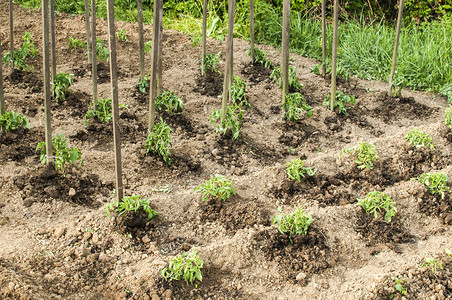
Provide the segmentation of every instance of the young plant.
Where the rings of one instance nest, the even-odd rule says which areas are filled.
[[[217,65],[220,61],[220,59],[221,51],[216,54],[206,54],[204,58],[204,67],[203,71],[205,75],[209,69],[211,72],[215,72],[219,74],[221,74],[221,72],[217,69]],[[201,59],[200,62],[200,68],[202,69]]]
[[[302,114],[306,114],[307,117],[311,117],[313,114],[312,108],[309,104],[308,106],[305,99],[300,93],[287,93],[286,96],[286,101],[283,105],[282,108],[285,112],[284,116],[287,121],[297,122]]]
[[[97,37],[96,48],[97,55],[99,62],[103,61],[108,62],[109,60],[109,50],[106,44],[102,39],[98,38]]]
[[[165,109],[168,113],[173,114],[179,113],[183,110],[184,104],[181,98],[177,97],[173,91],[163,91],[160,95],[156,97],[155,102],[156,108],[159,112],[160,110]]]
[[[86,43],[83,41],[79,39],[75,39],[71,37],[70,36],[68,40],[69,42],[69,49],[71,53],[76,50],[78,49],[82,49],[86,47]]]
[[[61,72],[56,75],[52,87],[52,91],[55,98],[56,102],[65,101],[66,99],[67,94],[69,93],[68,89],[72,84],[72,80],[73,74],[72,74]]]
[[[432,142],[432,138],[429,134],[425,133],[419,129],[415,128],[407,132],[406,140],[409,141],[407,142],[417,148],[424,147],[429,147],[434,150],[434,143]]]
[[[200,257],[196,252],[195,248],[193,247],[190,252],[184,252],[180,255],[173,258],[169,263],[168,267],[166,267],[161,271],[161,275],[167,280],[179,280],[183,279],[188,284],[193,284],[195,280],[202,281],[202,275],[201,270],[203,267],[203,261]]]
[[[254,61],[253,63],[261,64],[262,65],[266,68],[269,69],[273,69],[274,67],[273,63],[267,58],[267,53],[266,53],[258,48],[256,46],[254,49]],[[247,51],[248,56],[249,55],[251,55],[251,52],[249,48]]]
[[[375,219],[384,214],[384,219],[386,222],[390,222],[392,218],[396,215],[397,210],[395,206],[396,204],[391,198],[391,197],[384,193],[377,191],[373,191],[368,193],[364,199],[358,199],[358,202],[362,207],[367,214],[373,214]]]
[[[105,206],[105,211],[108,217],[111,217],[111,211],[116,212],[119,216],[123,217],[127,214],[131,212],[137,212],[142,209],[147,215],[148,220],[152,220],[156,216],[161,214],[150,207],[150,203],[149,199],[144,198],[138,194],[133,196],[124,196],[121,201],[116,200],[109,203]]]
[[[107,123],[111,121],[113,117],[112,116],[112,102],[111,98],[99,98],[96,104],[95,110],[88,110],[84,117],[84,122],[87,126],[88,124],[88,119],[93,118],[97,118],[100,122],[104,122]],[[119,104],[120,109],[121,108],[127,108],[127,106],[123,104]],[[92,107],[93,103],[91,103]]]
[[[447,127],[452,131],[452,106],[449,106],[445,111],[445,120],[444,122]]]
[[[67,141],[63,135],[58,135],[52,139],[52,143],[53,147],[52,152],[54,160],[54,164],[56,171],[60,170],[64,175],[64,165],[67,163],[74,164],[78,161],[80,161],[79,166],[83,163],[82,155],[78,148],[71,148],[67,147]],[[40,160],[42,164],[46,164],[47,160],[46,151],[46,147],[45,142],[40,142],[37,146],[36,151],[41,150]]]
[[[142,78],[140,77],[137,82],[137,86],[140,92],[142,93],[146,93],[146,89],[150,88],[149,87],[149,73]]]
[[[448,178],[446,174],[439,172],[441,173],[432,173],[428,172],[430,173],[425,173],[420,175],[417,179],[418,181],[426,186],[427,186],[428,190],[432,195],[437,194],[441,195],[441,199],[445,197],[445,193],[450,191],[450,190],[447,185],[447,182]]]
[[[116,36],[119,41],[127,42],[129,41],[127,36],[128,32],[128,31],[122,28],[121,27],[117,33],[116,31]]]
[[[378,157],[375,146],[374,144],[370,143],[359,142],[358,146],[354,148],[343,149],[340,154],[341,157],[345,153],[357,156],[355,162],[360,170],[366,168],[369,169],[373,169],[374,167],[373,162],[377,161]]]
[[[150,153],[155,154],[163,158],[164,161],[170,165],[171,165],[172,161],[170,157],[170,152],[169,148],[172,146],[172,142],[170,134],[171,134],[172,130],[163,120],[164,119],[160,118],[160,122],[156,123],[151,131],[148,135],[145,144],[146,154]]]
[[[144,44],[144,51],[148,53],[151,53],[152,51],[152,40],[149,41]]]
[[[290,214],[282,215],[284,214],[274,216],[272,223],[273,224],[277,223],[279,232],[283,234],[288,235],[291,242],[292,242],[291,237],[296,234],[299,235],[306,235],[310,224],[315,220],[306,212],[305,212],[301,205],[296,210],[296,211]],[[281,207],[278,207],[278,211],[281,212]]]
[[[353,107],[356,102],[356,98],[354,96],[350,95],[346,95],[341,91],[337,91],[336,96],[336,98],[333,105],[333,110],[337,110],[339,114],[348,115],[347,111]],[[331,95],[327,94],[323,103],[323,105],[329,109],[330,107],[330,103]]]
[[[216,174],[215,176],[211,176],[209,180],[199,186],[195,187],[194,192],[201,192],[202,196],[201,202],[207,201],[211,199],[224,201],[233,195],[236,195],[236,192],[233,186],[233,180],[228,180],[225,176]]]
[[[26,31],[23,36],[23,42],[22,46],[14,51],[14,57],[11,57],[11,53],[7,52],[3,55],[2,59],[5,64],[9,63],[12,60],[14,60],[14,64],[20,71],[24,70],[29,71],[33,71],[33,66],[28,65],[25,61],[28,57],[33,58],[39,53],[34,43],[32,38],[32,34]]]
[[[439,268],[440,269],[442,270],[443,268],[442,262],[432,257],[426,257],[422,265],[423,268],[430,268],[432,274],[436,274]]]
[[[405,281],[404,279],[400,279],[394,276],[394,277],[391,278],[395,281],[396,285],[395,286],[396,291],[402,295],[406,295],[407,294],[407,290],[404,285]],[[393,299],[394,295],[392,293],[390,296],[390,299]]]
[[[241,124],[243,117],[243,111],[240,106],[234,104],[231,105],[227,106],[226,118],[221,122],[222,110],[213,111],[210,117],[210,121],[212,124],[220,122],[222,123],[218,125],[217,124],[216,133],[221,133],[226,134],[230,128],[232,132],[232,139],[233,141],[237,140],[240,134],[240,130]]]
[[[15,113],[14,111],[9,111],[7,112],[6,112],[2,115],[0,115],[0,127],[4,129],[6,133],[7,132],[16,130],[21,127],[24,128],[30,128],[28,118],[19,113]]]
[[[293,66],[289,66],[288,73],[288,84],[289,88],[292,88],[300,91],[303,86],[299,81],[296,75],[296,72],[294,67]],[[282,77],[281,68],[279,67],[274,69],[270,76],[276,83],[278,83],[279,87],[282,88]]]
[[[234,76],[234,82],[230,89],[230,95],[232,103],[236,104],[241,107],[244,107],[248,109],[250,108],[250,104],[248,102],[246,98],[246,86],[245,81],[241,78],[237,76]]]
[[[302,180],[300,179],[305,177],[305,175],[310,176],[314,176],[316,172],[316,170],[314,170],[310,167],[305,167],[304,165],[305,161],[303,161],[299,158],[297,158],[286,164],[287,168],[286,171],[289,178],[291,180],[301,181]]]

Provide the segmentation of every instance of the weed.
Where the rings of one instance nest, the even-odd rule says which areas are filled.
[[[296,75],[296,72],[294,67],[293,66],[289,66],[288,73],[288,87],[293,89],[300,90],[303,86],[299,81]],[[274,69],[270,76],[279,86],[281,89],[282,87],[282,77],[281,68],[279,67]]]
[[[109,50],[106,44],[102,39],[98,38],[97,37],[96,48],[97,55],[99,62],[103,61],[108,62],[109,60]]]
[[[452,249],[446,249],[445,251],[447,255],[451,256],[452,258]]]
[[[175,95],[176,94],[172,91],[163,91],[160,95],[156,97],[155,101],[155,105],[157,110],[160,111],[164,108],[168,113],[173,114],[179,113],[183,110],[184,104],[181,98]]]
[[[449,103],[451,103],[452,101],[452,83],[451,83],[444,85],[439,92],[444,96],[446,97]]]
[[[354,96],[350,95],[346,95],[341,91],[337,91],[336,96],[336,98],[333,105],[333,110],[337,109],[339,114],[348,115],[347,111],[353,107],[356,102],[356,100]],[[330,94],[327,94],[323,103],[324,107],[330,108],[330,104],[331,96]]]
[[[172,142],[170,134],[171,134],[172,130],[163,120],[164,119],[160,118],[160,122],[156,123],[151,131],[148,135],[145,144],[146,154],[150,153],[155,154],[163,158],[164,161],[170,165],[171,165],[172,161],[170,157],[170,152],[169,148],[172,146]]]
[[[172,192],[173,188],[173,185],[171,184],[166,184],[168,185],[160,186],[155,186],[152,190],[152,192],[159,192],[168,193]]]
[[[196,280],[202,281],[202,275],[201,270],[203,267],[203,261],[197,253],[195,248],[193,247],[190,252],[184,252],[180,255],[173,258],[169,263],[168,267],[166,267],[161,271],[161,275],[167,280],[179,280],[183,279],[186,283],[192,284]]]
[[[65,101],[66,99],[67,94],[69,93],[68,89],[72,84],[72,80],[73,74],[72,74],[61,72],[56,75],[52,86],[52,91],[55,98],[56,102]]]
[[[33,66],[28,65],[25,61],[28,57],[33,58],[39,53],[33,41],[33,37],[31,33],[25,32],[22,38],[23,42],[22,46],[14,51],[14,57],[12,58],[10,52],[6,52],[3,56],[2,59],[5,64],[10,62],[13,60],[15,65],[19,68],[20,71],[24,70],[29,71],[33,71]]]
[[[234,82],[230,89],[230,95],[232,103],[233,103],[240,106],[241,107],[250,108],[250,104],[248,102],[246,98],[246,85],[244,80],[238,76],[234,76]]]
[[[196,34],[197,33],[190,35],[190,39],[192,43],[192,47],[195,47],[199,45],[199,44],[202,40],[202,35],[198,33]]]
[[[216,174],[215,176],[211,176],[209,180],[199,186],[195,187],[195,192],[202,192],[202,197],[201,201],[207,201],[211,199],[224,201],[228,199],[231,195],[236,195],[236,192],[233,186],[233,180],[228,180],[225,176]]]
[[[439,268],[440,269],[442,270],[443,268],[442,262],[432,257],[426,257],[422,265],[423,268],[430,268],[432,274],[436,274]]]
[[[445,111],[445,120],[444,122],[447,127],[452,131],[452,106],[449,106]]]
[[[305,161],[303,161],[299,158],[297,158],[286,164],[286,166],[288,166],[286,170],[288,176],[290,180],[296,180],[300,182],[302,177],[303,179],[306,175],[310,176],[314,176],[316,172],[316,170],[314,170],[310,167],[304,167],[304,165]]]
[[[369,169],[373,169],[374,167],[373,162],[378,161],[378,156],[376,150],[375,145],[371,143],[360,142],[355,148],[350,148],[341,150],[340,157],[345,153],[357,156],[355,162],[360,170],[366,168]]]
[[[269,69],[273,69],[274,67],[273,63],[267,58],[267,53],[266,53],[258,48],[256,46],[254,49],[254,59],[253,63],[261,64],[262,65],[266,68]],[[249,55],[251,55],[251,52],[249,48],[247,51],[248,56]]]
[[[232,141],[237,140],[240,134],[240,130],[241,124],[243,117],[243,111],[240,106],[235,104],[227,106],[226,117],[221,123],[222,124],[217,125],[216,133],[221,133],[226,134],[230,128],[232,132]],[[213,111],[210,117],[210,122],[213,124],[221,121],[222,109],[215,111]]]
[[[63,135],[58,135],[52,139],[53,148],[52,152],[54,160],[54,164],[56,171],[60,170],[64,175],[64,165],[67,163],[74,164],[78,161],[80,161],[79,166],[83,163],[82,155],[78,148],[67,148],[67,141]],[[47,160],[46,151],[46,147],[45,142],[40,142],[37,146],[36,151],[41,150],[40,160],[42,164],[46,164]]]
[[[149,87],[149,82],[150,78],[149,77],[149,73],[142,78],[140,77],[137,82],[137,86],[140,92],[142,93],[146,93],[146,89],[150,88]]]
[[[221,51],[216,54],[206,54],[204,58],[204,67],[203,71],[205,75],[207,72],[207,70],[221,74],[221,72],[217,69],[217,65],[220,61],[220,59]],[[200,68],[202,69],[201,59],[200,62]]]
[[[144,44],[144,51],[148,53],[151,53],[152,51],[152,40],[149,41]]]
[[[76,50],[78,49],[82,49],[86,47],[86,43],[83,41],[79,39],[74,39],[76,38],[69,37],[68,42],[69,40],[69,49],[71,53]]]
[[[306,213],[302,207],[303,206],[299,206],[294,213],[284,215],[282,214],[274,216],[272,223],[273,224],[277,223],[279,232],[283,234],[288,234],[290,241],[292,242],[291,237],[296,234],[299,235],[306,235],[310,224],[315,220],[307,212]],[[281,207],[278,207],[278,211],[281,212],[282,211]]]
[[[147,215],[148,220],[152,220],[156,216],[161,214],[150,207],[150,203],[149,199],[144,198],[140,195],[135,195],[133,196],[124,196],[121,201],[116,200],[109,203],[105,206],[105,211],[108,217],[111,217],[111,211],[116,213],[123,218],[127,214],[131,212],[137,212],[142,209]]]
[[[404,279],[400,279],[394,276],[394,277],[391,278],[395,281],[396,285],[395,286],[396,291],[402,295],[406,295],[407,294],[407,290],[404,285],[405,281]],[[393,299],[394,295],[392,293],[390,296],[390,299]]]
[[[84,117],[84,121],[87,126],[88,124],[88,119],[93,118],[97,118],[100,122],[104,122],[106,123],[111,121],[113,117],[112,116],[112,102],[111,98],[99,98],[96,104],[95,110],[88,110]],[[120,109],[121,108],[127,108],[127,106],[123,104],[119,104]],[[93,104],[92,102],[91,107]]]
[[[302,114],[305,113],[307,117],[311,117],[313,114],[312,108],[309,104],[308,106],[305,99],[300,93],[287,93],[286,96],[286,100],[282,107],[285,113],[284,114],[285,119],[292,122],[297,122]]]
[[[407,142],[417,148],[424,147],[429,147],[434,150],[434,143],[432,142],[432,138],[429,134],[425,133],[419,129],[415,128],[407,132],[406,140],[409,141]]]
[[[391,197],[384,193],[377,191],[373,191],[368,193],[364,199],[358,199],[358,202],[362,207],[367,214],[373,214],[374,218],[378,218],[384,211],[384,220],[389,223],[395,215],[397,211],[396,206],[395,208],[396,203],[391,199]]]
[[[128,38],[127,33],[128,35],[128,31],[122,28],[121,27],[117,33],[116,31],[116,36],[119,41],[127,42],[129,41]]]
[[[446,192],[449,192],[450,190],[447,185],[447,182],[448,178],[446,174],[439,172],[441,173],[432,173],[428,172],[430,173],[425,173],[420,175],[417,179],[418,181],[426,186],[427,186],[428,190],[432,195],[437,194],[441,195],[441,198],[444,198]]]
[[[2,115],[0,115],[0,127],[4,129],[6,133],[7,132],[16,130],[21,127],[24,128],[30,128],[28,118],[19,113],[15,113],[14,111],[9,111],[7,112],[6,112]]]

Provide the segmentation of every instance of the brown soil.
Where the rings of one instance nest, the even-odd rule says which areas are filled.
[[[176,115],[158,112],[156,117],[164,119],[172,129],[171,166],[155,155],[145,155],[148,114],[148,94],[138,92],[136,84],[139,75],[137,26],[117,21],[116,26],[127,30],[129,42],[118,42],[119,102],[128,106],[120,111],[121,146],[125,195],[139,194],[149,199],[152,207],[161,214],[150,222],[141,216],[125,219],[106,216],[104,206],[113,198],[115,177],[112,125],[91,118],[85,126],[83,117],[91,105],[91,70],[83,51],[68,51],[68,37],[84,39],[84,17],[59,13],[56,18],[57,70],[75,74],[66,102],[52,104],[52,135],[64,134],[70,147],[79,147],[84,159],[82,166],[66,166],[65,175],[47,171],[40,163],[36,147],[44,138],[44,117],[41,55],[27,62],[35,68],[32,72],[12,72],[4,65],[6,109],[24,113],[30,120],[30,128],[0,135],[0,298],[43,299],[356,299],[387,298],[393,286],[392,275],[405,277],[410,299],[450,299],[450,259],[443,255],[445,249],[452,248],[452,212],[450,196],[440,197],[430,195],[423,185],[411,179],[425,172],[440,171],[452,176],[452,136],[443,123],[446,99],[435,94],[405,90],[399,98],[386,97],[387,83],[352,78],[338,81],[338,89],[355,96],[358,102],[347,116],[337,115],[321,105],[330,88],[330,81],[309,72],[316,61],[292,54],[297,75],[303,85],[302,93],[313,108],[313,116],[293,124],[284,122],[280,103],[281,91],[269,77],[270,71],[252,63],[246,53],[248,42],[235,39],[234,71],[245,80],[250,108],[245,111],[239,140],[232,142],[229,134],[219,136],[208,119],[212,111],[220,109],[223,77],[213,72],[201,77],[199,70],[200,47],[193,47],[189,37],[175,31],[165,30],[163,44],[163,88],[175,92],[185,103],[183,113]],[[203,281],[196,286],[162,280],[160,273],[173,256],[194,247],[204,260]],[[300,204],[316,219],[306,236],[289,237],[281,234],[271,222],[279,206],[286,212],[292,212]],[[356,200],[374,190],[384,191],[396,201],[398,212],[390,224],[363,214]],[[203,202],[193,189],[215,174],[222,174],[233,180],[237,195],[223,202]],[[41,53],[41,12],[15,6],[14,34],[17,48],[25,31],[31,32]],[[351,155],[339,155],[342,149],[356,146],[359,141],[375,143],[379,158],[373,170],[359,170]],[[318,173],[299,182],[288,181],[285,164],[300,157]],[[415,149],[405,143],[406,132],[415,127],[432,134],[436,149]],[[99,64],[99,98],[111,98],[108,63]],[[3,52],[8,50],[8,3],[0,2],[0,31]],[[431,276],[418,266],[429,255],[443,260],[443,272]],[[208,39],[208,53],[224,53],[224,42]],[[279,63],[279,50],[260,44],[274,64]],[[107,22],[98,19],[99,37],[107,41]],[[172,186],[167,192],[158,192],[162,186]],[[145,26],[147,41],[152,27]],[[146,66],[151,64],[147,53]]]

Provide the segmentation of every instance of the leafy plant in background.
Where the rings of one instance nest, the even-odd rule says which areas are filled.
[[[431,270],[432,274],[436,274],[439,268],[440,269],[442,270],[443,268],[442,262],[432,257],[426,257],[422,265],[423,268],[428,268]]]
[[[127,42],[129,41],[128,38],[127,33],[128,35],[128,31],[122,28],[121,27],[117,33],[116,31],[116,36],[119,41]]]
[[[439,172],[441,173],[432,173],[428,172],[430,173],[425,173],[420,175],[417,179],[418,181],[426,186],[431,194],[437,194],[441,195],[441,199],[445,197],[445,193],[450,191],[450,190],[447,185],[447,182],[448,178],[446,174]]]
[[[451,103],[452,101],[452,83],[451,83],[444,85],[439,92],[444,96],[446,97],[449,103]]]
[[[68,38],[69,44],[69,49],[71,53],[76,50],[78,49],[82,49],[86,47],[86,43],[83,41],[82,40],[70,37]]]
[[[33,41],[33,35],[29,32],[25,32],[22,38],[23,42],[22,46],[14,51],[14,57],[12,58],[10,52],[7,52],[3,55],[2,60],[5,64],[9,63],[12,60],[14,60],[14,65],[21,71],[23,70],[28,71],[33,71],[33,66],[26,64],[26,60],[29,56],[31,58],[36,57],[39,52],[36,48],[36,46]]]
[[[226,118],[221,122],[222,109],[215,111],[213,111],[210,117],[210,122],[214,124],[220,122],[220,123],[216,128],[216,133],[222,133],[225,135],[230,128],[232,135],[232,139],[233,141],[237,140],[240,134],[240,130],[241,124],[243,117],[243,111],[239,105],[233,104],[227,106]]]
[[[0,127],[4,129],[5,132],[13,131],[18,129],[19,128],[30,128],[28,118],[19,113],[15,113],[14,111],[9,111],[7,112],[6,112],[2,115],[0,115]]]
[[[357,156],[355,162],[360,170],[366,168],[369,169],[373,169],[374,165],[372,163],[378,160],[378,156],[376,150],[375,145],[371,143],[360,142],[355,148],[350,148],[341,150],[340,157],[345,153]]]
[[[98,38],[97,37],[96,48],[97,55],[99,62],[103,61],[108,62],[109,60],[109,50],[106,44],[102,39]]]
[[[203,195],[201,201],[207,201],[211,199],[224,201],[231,197],[232,195],[236,195],[236,192],[233,186],[233,180],[228,180],[225,176],[216,174],[215,176],[211,176],[209,180],[199,186],[195,187],[195,192],[199,192]]]
[[[172,146],[172,142],[170,134],[171,134],[172,130],[162,118],[160,118],[160,122],[156,123],[151,131],[148,135],[145,144],[146,154],[150,153],[155,154],[163,158],[163,159],[169,166],[172,162],[172,159],[170,157],[170,152],[169,148]]]
[[[161,214],[150,207],[150,203],[149,199],[144,198],[140,195],[135,195],[133,196],[124,196],[120,201],[116,200],[109,203],[105,206],[105,211],[108,217],[111,217],[111,211],[116,212],[119,216],[123,217],[131,212],[137,212],[142,209],[146,213],[148,220],[152,220],[156,216]]]
[[[305,113],[307,117],[312,117],[313,113],[311,105],[307,105],[305,98],[299,93],[287,93],[286,96],[286,100],[282,107],[284,111],[285,115],[284,115],[286,120],[294,122],[297,122],[302,114]]]
[[[140,77],[137,82],[137,86],[140,92],[142,93],[146,93],[146,89],[150,88],[149,87],[149,74],[147,74],[142,78]]]
[[[291,180],[301,181],[302,180],[300,179],[305,177],[305,175],[310,176],[314,176],[317,170],[313,170],[312,167],[304,167],[305,161],[303,161],[299,158],[297,158],[288,163],[286,163],[287,168],[286,171],[289,178]]]
[[[429,147],[434,150],[434,143],[432,142],[432,138],[429,134],[425,133],[419,129],[415,128],[407,132],[406,139],[409,144],[410,144],[417,148],[424,147]]]
[[[204,67],[203,71],[205,75],[209,69],[212,72],[217,72],[215,73],[221,74],[221,72],[217,69],[217,65],[220,61],[220,59],[221,51],[215,54],[206,54],[204,58]],[[200,68],[202,69],[201,59],[200,62]]]
[[[288,87],[293,89],[300,90],[303,86],[299,81],[296,75],[296,72],[294,67],[293,66],[289,66],[288,73]],[[282,74],[281,67],[279,67],[274,69],[270,76],[279,86],[281,89],[282,87]]]
[[[356,103],[356,99],[354,96],[350,95],[346,95],[341,91],[337,91],[336,95],[336,99],[334,102],[333,106],[333,110],[337,109],[339,114],[348,115],[348,110],[352,108],[355,104]],[[330,106],[331,95],[327,94],[323,103],[323,106],[327,107],[329,110]]]
[[[250,104],[248,102],[246,98],[246,85],[244,80],[238,76],[234,76],[234,82],[231,87],[230,90],[230,95],[232,103],[233,103],[240,106],[241,107],[250,108]]]
[[[112,116],[112,102],[111,98],[101,98],[97,101],[95,109],[93,111],[92,109],[88,110],[84,117],[84,121],[87,126],[88,124],[88,119],[93,118],[97,118],[100,122],[104,122],[106,123],[111,121],[113,117]],[[120,109],[121,108],[127,108],[127,106],[123,104],[119,104]],[[94,105],[92,102],[90,106]]]
[[[447,127],[452,131],[452,106],[449,106],[445,111],[445,120],[444,122]]]
[[[292,236],[296,234],[299,235],[306,235],[310,224],[315,220],[306,212],[305,212],[301,205],[296,210],[296,211],[290,214],[282,214],[274,216],[273,221],[272,219],[272,224],[278,224],[278,228],[279,232],[283,234],[288,235],[291,242],[292,242]],[[282,211],[281,207],[278,207],[278,211],[281,212]]]
[[[398,293],[402,295],[406,295],[407,294],[407,290],[404,285],[405,281],[404,279],[400,279],[394,276],[394,277],[391,278],[396,282],[395,288]],[[394,295],[392,293],[390,296],[390,299],[393,299],[394,297]]]
[[[183,280],[189,284],[194,284],[195,280],[202,281],[202,275],[201,270],[203,267],[203,261],[200,257],[196,252],[195,248],[193,247],[190,252],[184,252],[180,255],[173,258],[169,263],[168,267],[166,267],[161,271],[161,275],[167,280]]]
[[[156,108],[159,112],[163,109],[165,109],[168,113],[172,114],[179,113],[183,110],[184,104],[181,98],[177,96],[176,95],[173,91],[164,91],[158,96],[157,96],[155,100],[156,104]]]
[[[68,88],[72,85],[72,80],[73,74],[72,74],[61,72],[56,75],[52,86],[52,91],[55,98],[56,102],[65,101],[66,97],[69,92]]]
[[[254,49],[254,59],[253,63],[256,64],[256,63],[259,64],[263,65],[265,68],[269,69],[273,69],[274,67],[273,63],[267,58],[267,53],[266,53],[258,48],[256,46]],[[247,54],[250,55],[251,55],[251,53],[250,49],[247,49]]]
[[[365,198],[361,199],[358,199],[358,202],[362,207],[367,214],[373,214],[374,218],[378,218],[383,215],[386,222],[390,222],[392,218],[396,215],[397,211],[396,206],[395,208],[396,203],[391,199],[391,197],[384,193],[377,191],[372,191],[367,194]]]
[[[64,165],[67,163],[74,164],[78,161],[80,161],[79,166],[83,163],[82,155],[78,148],[69,148],[67,145],[67,138],[66,140],[62,134],[58,135],[52,139],[52,145],[53,147],[52,152],[54,160],[54,164],[56,171],[60,170],[64,174]],[[45,142],[40,142],[37,146],[36,151],[41,150],[40,160],[42,164],[47,164],[46,147]]]

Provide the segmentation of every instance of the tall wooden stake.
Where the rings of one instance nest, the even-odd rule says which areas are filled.
[[[52,137],[51,124],[51,116],[50,93],[50,75],[49,52],[49,0],[42,0],[42,17],[43,39],[43,67],[44,95],[45,117],[45,143],[46,147],[47,167],[52,168],[54,160],[53,155]]]
[[[162,45],[163,25],[163,1],[160,2],[159,15],[159,24],[158,45],[158,63],[157,72],[158,70],[157,77],[157,92],[156,96],[158,96],[162,93],[163,87],[163,81],[162,76],[163,72],[162,53]]]
[[[90,29],[89,4],[89,0],[84,0],[85,16],[85,21],[86,39],[86,43],[88,60],[88,64],[92,64],[92,54],[90,34]]]
[[[0,115],[3,115],[5,112],[4,100],[3,83],[2,63],[3,62],[0,62]],[[0,49],[0,57],[2,57],[1,48]],[[0,44],[1,46],[1,42],[0,40]]]
[[[286,95],[288,92],[288,80],[289,58],[289,47],[290,25],[290,10],[291,0],[284,0],[283,5],[283,18],[282,41],[282,59],[281,63],[282,87],[282,104],[284,105],[286,102]]]
[[[393,82],[396,66],[398,47],[401,28],[402,24],[403,10],[404,0],[400,0],[399,5],[398,16],[396,32],[393,55],[392,60],[392,64],[389,81],[389,88],[388,95],[391,96],[393,95],[393,91],[394,85],[393,87]]]
[[[110,57],[110,71],[111,79],[112,99],[113,121],[114,144],[115,160],[116,182],[117,199],[120,201],[122,200],[124,195],[122,177],[121,145],[121,141],[119,127],[119,114],[118,91],[118,81],[117,66],[116,47],[115,34],[114,11],[114,0],[107,0],[107,11],[109,32],[108,37],[109,37]]]
[[[233,56],[230,55],[233,50],[233,32],[234,14],[235,0],[229,0],[228,3],[228,34],[226,48],[226,58],[224,80],[223,92],[222,103],[222,112],[221,121],[223,121],[226,117],[227,108],[229,96],[230,84],[231,74],[233,70],[231,68],[233,64],[232,63]]]
[[[232,1],[232,8],[228,9],[228,15],[232,15],[233,16],[228,16],[229,22],[232,22],[228,24],[228,35],[229,33],[229,27],[231,30],[230,48],[229,55],[229,62],[230,66],[229,75],[229,80],[228,91],[229,91],[233,84],[234,76],[234,71],[233,73],[234,67],[234,63],[233,65],[234,60],[233,49],[233,29],[234,25],[235,9],[235,0],[230,0],[228,1]]]
[[[52,85],[54,81],[56,74],[56,55],[55,34],[55,17],[54,0],[50,0],[50,11],[49,13],[50,17],[49,22],[50,20],[50,34],[51,40],[50,38],[51,50],[51,58],[52,64],[51,62],[52,73],[51,71]]]
[[[322,66],[321,73],[322,77],[325,77],[326,75],[326,0],[322,0],[321,6],[322,12]]]
[[[202,32],[202,49],[201,68],[201,73],[203,77],[204,75],[204,61],[206,53],[206,49],[207,29],[207,0],[203,0],[203,20],[202,27],[203,25]]]
[[[14,68],[14,35],[13,16],[13,5],[12,0],[9,0],[9,16],[10,34],[10,52],[11,56],[10,65],[11,73]]]
[[[338,32],[338,0],[334,0],[334,13],[333,20],[334,18],[333,25],[333,41],[332,60],[331,91],[330,108],[333,112],[334,106],[334,102],[336,98],[336,87],[337,65],[337,54]]]
[[[142,79],[145,77],[144,70],[144,36],[143,21],[142,0],[137,0],[138,20],[138,24],[139,44],[139,59],[140,75],[140,79]]]
[[[158,55],[158,46],[159,20],[159,10],[160,4],[162,0],[154,0],[154,10],[153,15],[154,19],[153,28],[152,53],[151,71],[150,82],[149,86],[150,86],[149,112],[148,133],[149,133],[153,130],[155,119],[155,100],[157,92],[157,77]]]
[[[97,44],[96,21],[96,0],[91,0],[91,13],[92,19],[91,21],[92,25],[91,42],[90,42],[92,49],[91,48],[92,55],[91,59],[92,73],[92,79],[93,101],[93,105],[95,110],[96,108],[98,96],[97,79]]]
[[[254,52],[255,52],[254,49],[255,48],[254,43],[254,0],[250,0],[250,40],[251,38],[250,52],[252,63],[254,64],[255,55]]]

